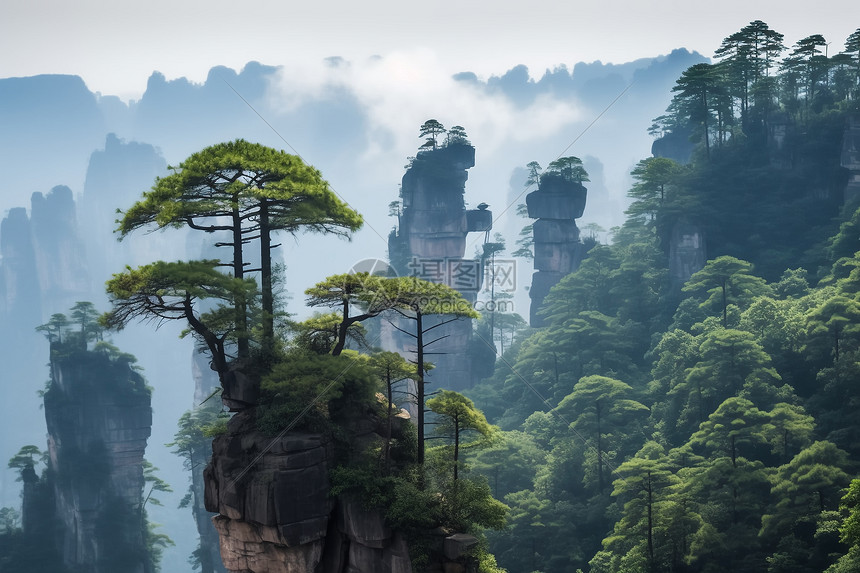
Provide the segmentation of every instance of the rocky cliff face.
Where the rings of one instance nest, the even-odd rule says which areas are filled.
[[[0,347],[4,351],[3,376],[5,380],[30,381],[37,383],[42,377],[41,368],[45,362],[43,337],[34,330],[39,325],[47,322],[51,314],[65,311],[77,301],[92,299],[83,291],[87,284],[87,270],[77,232],[74,202],[69,188],[60,186],[46,193],[32,193],[30,214],[24,206],[10,209],[0,224]],[[0,437],[0,459],[8,459],[23,443],[39,443],[45,432],[31,422],[41,416],[39,401],[34,386],[22,383],[4,385],[4,399],[0,405],[0,419],[17,430]],[[17,498],[17,488],[4,488],[0,482],[0,498],[14,491]],[[7,499],[2,504],[10,504],[13,500]]]
[[[579,230],[574,220],[582,216],[586,204],[587,191],[581,183],[568,180],[556,173],[546,173],[541,176],[539,188],[527,195],[526,202],[529,217],[537,220],[533,225],[534,249],[534,265],[535,271],[529,293],[531,299],[530,312],[530,323],[532,327],[541,327],[545,320],[536,314],[549,290],[565,276],[578,268],[582,258],[581,244],[579,240]]]
[[[18,325],[35,327],[50,314],[72,306],[76,301],[85,298],[88,291],[89,281],[83,246],[78,233],[75,203],[71,190],[65,186],[56,186],[46,194],[38,192],[32,194],[30,215],[22,208],[12,208],[0,227],[0,274],[2,278],[0,312],[5,311],[11,320],[26,321]]]
[[[35,259],[30,221],[25,208],[12,208],[0,224],[0,296],[0,313],[4,317],[3,324],[15,323],[35,326],[41,318],[41,299],[39,295],[39,281]]]
[[[674,292],[678,292],[692,275],[704,267],[706,260],[706,250],[704,233],[699,226],[686,220],[679,220],[673,225],[670,237],[669,248],[669,270],[670,286]]]
[[[66,75],[38,75],[40,76],[0,79],[0,153],[0,168],[4,170],[3,190],[4,198],[14,197],[15,203],[21,204],[33,189],[49,189],[61,181],[77,186],[82,179],[89,152],[104,138],[105,124],[98,105],[98,96],[90,91],[81,77]]]
[[[55,345],[51,362],[51,385],[45,396],[45,414],[48,431],[49,469],[53,485],[56,515],[59,522],[58,543],[65,564],[70,570],[96,573],[146,573],[150,570],[143,537],[146,524],[142,506],[144,495],[143,459],[152,421],[149,391],[140,375],[121,357]]]
[[[193,446],[193,460],[190,464],[192,500],[191,507],[199,538],[199,545],[201,573],[226,573],[220,554],[219,534],[215,527],[212,518],[217,514],[207,511],[205,501],[205,479],[204,472],[212,457],[212,449],[208,441],[197,446]],[[208,355],[195,350],[192,355],[192,374],[195,382],[194,405],[210,404],[218,400],[216,389],[220,388],[220,382],[216,373],[210,368]]]
[[[86,240],[95,286],[100,289],[112,273],[120,272],[125,265],[151,261],[151,252],[159,252],[161,258],[169,261],[171,257],[184,258],[184,252],[169,244],[171,237],[155,233],[145,241],[128,241],[118,242],[114,231],[116,227],[117,209],[127,209],[140,199],[141,193],[151,187],[157,176],[165,175],[167,168],[166,161],[152,145],[131,141],[124,141],[111,132],[106,136],[103,149],[96,149],[90,156],[81,200],[80,221],[87,228]],[[172,238],[176,243],[176,234]]]
[[[214,440],[212,461],[205,471],[207,510],[220,514],[213,519],[221,539],[221,555],[228,571],[239,573],[410,573],[412,569],[404,539],[386,527],[379,513],[364,510],[357,502],[329,497],[329,472],[334,461],[332,443],[320,434],[292,433],[270,438],[256,430],[253,410],[238,413],[230,422],[228,432]],[[357,444],[374,437],[374,425],[360,424],[351,429]]]
[[[475,149],[469,144],[455,143],[438,149],[420,152],[402,178],[401,192],[402,210],[399,229],[389,237],[389,254],[392,264],[400,276],[415,276],[432,282],[443,283],[459,291],[468,300],[474,302],[482,285],[483,268],[480,260],[464,259],[468,232],[488,232],[492,227],[492,213],[484,209],[466,210],[464,198],[467,170],[475,165]],[[438,328],[436,337],[445,337],[432,347],[434,368],[426,378],[430,384],[435,380],[449,390],[463,390],[471,385],[471,363],[467,353],[472,327],[471,320],[458,320]],[[387,346],[407,355],[415,343],[389,331],[384,336]],[[431,317],[426,326],[434,326]]]
[[[38,191],[31,196],[31,219],[35,258],[44,310],[51,313],[73,306],[76,301],[85,300],[89,292],[89,276],[82,242],[79,235],[75,203],[71,189],[65,186],[56,186],[44,195]]]
[[[690,141],[690,136],[693,134],[689,128],[681,128],[667,134],[654,141],[651,148],[651,152],[654,157],[663,157],[671,159],[682,164],[686,164],[690,162],[693,150],[693,145]]]

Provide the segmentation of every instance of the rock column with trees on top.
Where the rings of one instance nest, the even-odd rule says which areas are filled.
[[[411,158],[402,179],[399,202],[392,203],[392,215],[397,215],[399,225],[389,235],[389,258],[398,276],[413,276],[448,286],[458,291],[470,302],[474,302],[482,285],[483,271],[480,260],[465,258],[469,232],[488,232],[492,227],[492,214],[483,203],[479,209],[467,210],[464,196],[468,170],[475,165],[475,149],[469,141],[463,126],[454,126],[448,129],[435,119],[429,119],[419,128],[419,136],[426,138],[415,157]],[[472,323],[465,318],[435,329],[433,339],[437,341],[430,349],[434,369],[430,377],[446,388],[460,390],[471,386],[471,358],[468,350],[472,332]],[[384,346],[408,354],[415,344],[390,331],[384,334]],[[432,319],[424,326],[434,326]]]
[[[533,175],[530,179],[538,183],[537,189],[526,196],[527,217],[538,220],[533,223],[534,266],[535,270],[529,295],[532,300],[530,310],[530,325],[537,328],[543,324],[543,319],[538,314],[543,300],[551,288],[565,276],[578,268],[583,256],[576,219],[583,215],[588,190],[581,184],[588,181],[588,175],[579,158],[571,156],[560,158],[550,163],[546,171],[540,174],[540,166],[533,162],[530,166]]]

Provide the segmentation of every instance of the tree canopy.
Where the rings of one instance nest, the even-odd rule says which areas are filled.
[[[220,231],[225,235],[213,244],[218,247],[230,247],[233,256],[222,265],[231,267],[234,278],[243,278],[248,271],[245,245],[257,240],[260,270],[263,346],[271,347],[274,328],[274,301],[271,251],[278,246],[272,243],[272,235],[280,230],[294,235],[302,231],[347,236],[362,226],[362,218],[334,193],[319,171],[304,163],[299,157],[257,144],[237,140],[211,146],[191,155],[167,176],[158,178],[150,191],[144,193],[142,199],[123,213],[117,229],[121,238],[142,227],[153,226],[158,228],[187,226],[192,229],[212,233]],[[240,338],[240,354],[247,354],[247,341]],[[244,320],[241,307],[237,307],[238,319]]]

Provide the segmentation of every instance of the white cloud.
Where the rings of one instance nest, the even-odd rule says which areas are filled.
[[[270,93],[269,105],[286,113],[297,111],[307,101],[325,99],[343,89],[355,97],[365,112],[369,124],[368,143],[361,160],[393,159],[398,162],[415,153],[418,145],[418,126],[432,116],[447,126],[458,124],[464,125],[472,141],[479,144],[483,157],[488,157],[511,142],[520,143],[549,137],[582,118],[579,104],[573,100],[561,101],[550,96],[540,96],[526,108],[518,108],[502,94],[489,94],[472,84],[454,80],[435,53],[425,48],[407,51],[397,51],[385,57],[370,58],[359,62],[293,62],[282,67]]]

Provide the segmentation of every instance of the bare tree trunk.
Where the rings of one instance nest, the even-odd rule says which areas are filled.
[[[418,463],[423,465],[425,460],[425,452],[424,405],[425,399],[424,376],[425,372],[424,365],[423,330],[423,324],[421,311],[416,311],[416,325],[417,367],[418,372],[417,389],[417,421],[418,443]]]
[[[238,196],[234,196],[232,207],[232,219],[233,225],[232,229],[233,241],[233,274],[235,278],[244,278],[243,242],[241,216],[239,205]],[[250,355],[248,335],[247,312],[247,302],[241,297],[235,302],[236,318],[236,328],[239,333],[237,344],[238,350],[238,357],[241,359],[246,358]]]
[[[269,221],[268,201],[264,196],[260,201],[259,214],[262,298],[262,346],[266,352],[272,352],[274,345],[274,301],[272,281],[271,232]]]

